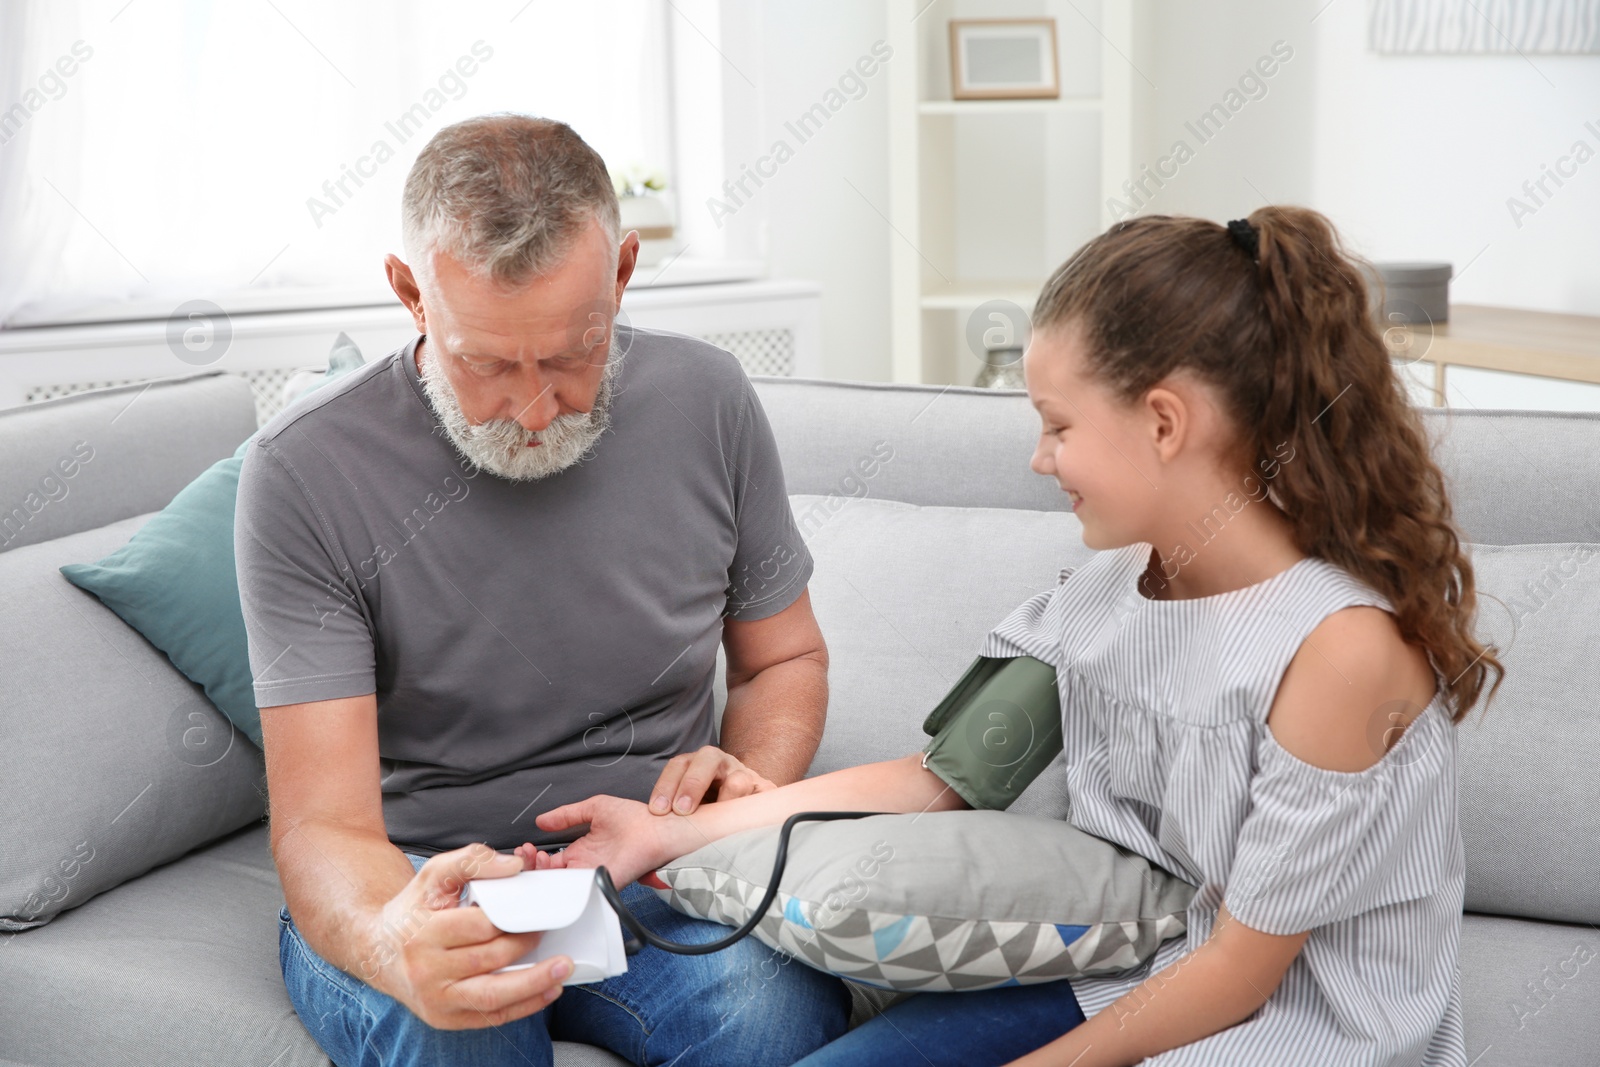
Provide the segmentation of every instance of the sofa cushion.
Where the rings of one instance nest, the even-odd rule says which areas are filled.
[[[1445,475],[1455,520],[1465,540],[1478,544],[1509,545],[1600,541],[1593,502],[1600,494],[1600,464],[1569,461],[1569,457],[1588,457],[1600,452],[1600,412],[1559,412],[1437,407],[1424,407],[1419,410],[1432,440],[1432,452]]]
[[[6,1054],[33,1063],[251,1063],[324,1067],[329,1062],[296,1017],[285,991],[278,963],[277,912],[284,899],[266,844],[266,827],[254,826],[233,834],[210,847],[143,875],[65,914],[45,928],[13,936],[0,955],[0,982],[9,992],[0,1001],[0,1026]]]
[[[972,663],[990,629],[1025,599],[1056,585],[1062,568],[1084,564],[1093,552],[1082,544],[1081,525],[1072,513],[993,508],[923,507],[899,502],[843,496],[793,495],[790,502],[817,566],[808,589],[830,656],[830,705],[824,737],[810,774],[921,752],[927,743],[921,723]],[[1065,764],[1059,757],[1010,808],[1013,813],[1066,817]]]
[[[788,490],[796,494],[884,499],[924,505],[1006,508],[1070,512],[1070,501],[1052,480],[1029,469],[1029,456],[1039,433],[1039,418],[1022,391],[763,377],[753,380],[778,444]]]
[[[1473,1067],[1536,1065],[1543,1067],[1591,1067],[1600,1043],[1600,937],[1595,928],[1474,914],[1464,915],[1459,959],[1466,1055]]]
[[[1600,553],[1600,544],[1554,544],[1509,546],[1469,545],[1480,599],[1478,630],[1481,639],[1498,644],[1507,673],[1499,692],[1486,706],[1480,702],[1457,727],[1460,773],[1460,812],[1467,867],[1466,906],[1468,910],[1600,924],[1600,803],[1594,759],[1600,748]]]
[[[1067,498],[1050,479],[1031,472],[1027,462],[1039,434],[1038,417],[1021,391],[762,377],[753,380],[774,432],[790,493],[869,497],[918,503],[1068,511]],[[1494,544],[1600,541],[1591,502],[1600,497],[1600,464],[1570,461],[1600,453],[1600,413],[1419,408],[1448,484],[1457,522],[1467,541]],[[894,456],[864,479],[857,467],[887,446]]]
[[[213,704],[259,748],[262,743],[259,711],[256,705],[234,560],[234,513],[241,465],[254,433],[227,458],[218,461],[177,494],[171,503],[114,553],[94,563],[74,562],[61,568],[68,580],[93,594],[166,654],[185,676],[200,684]],[[362,356],[353,341],[341,331],[330,353],[328,371],[293,399],[299,399],[362,365]]]
[[[285,991],[278,956],[278,911],[284,900],[268,847],[267,827],[251,826],[132,881],[64,915],[45,928],[0,937],[0,1055],[33,1065],[183,1065],[254,1064],[263,1067],[328,1067],[329,1061],[298,1019]],[[614,1067],[625,1062],[596,1047],[557,1043],[556,1067]]]
[[[106,890],[263,816],[263,758],[169,660],[91,595],[69,584],[57,569],[67,561],[100,556],[123,543],[149,520],[149,515],[0,554],[0,738],[0,822],[9,838],[0,854],[0,930],[34,927]]]
[[[251,384],[236,375],[209,370],[180,377],[86,392],[0,411],[0,543],[0,552],[42,542],[162,508],[183,487],[257,429]]]

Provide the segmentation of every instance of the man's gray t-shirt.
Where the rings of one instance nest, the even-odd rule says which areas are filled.
[[[644,800],[669,757],[716,741],[712,687],[723,617],[752,621],[775,614],[799,598],[811,574],[812,560],[793,522],[773,435],[751,384],[732,355],[692,338],[621,328],[625,351],[615,384],[610,426],[589,459],[545,479],[516,483],[473,466],[454,449],[423,393],[414,358],[418,338],[285,410],[262,429],[243,461],[236,514],[237,569],[259,707],[376,694],[383,812],[390,841],[410,851],[431,852],[483,841],[498,849],[572,839],[539,831],[533,819],[544,810],[602,792]]]

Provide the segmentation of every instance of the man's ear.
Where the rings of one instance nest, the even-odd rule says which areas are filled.
[[[631,278],[637,264],[640,242],[637,231],[628,231],[624,237],[619,248],[615,296],[619,306],[624,291]]]
[[[420,290],[408,265],[392,253],[385,256],[384,263],[387,278],[396,295],[412,314],[416,328],[421,333],[426,333],[425,317],[422,305]]]

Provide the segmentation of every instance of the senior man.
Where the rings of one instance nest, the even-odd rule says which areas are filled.
[[[562,989],[570,959],[494,974],[535,946],[538,935],[499,933],[479,909],[455,907],[463,878],[510,876],[523,868],[516,846],[562,844],[533,825],[539,812],[601,792],[638,798],[663,813],[801,778],[820,739],[826,704],[826,649],[805,593],[812,562],[792,520],[772,433],[750,384],[731,355],[693,339],[626,328],[616,316],[638,254],[637,234],[619,234],[617,201],[601,158],[563,123],[502,113],[442,129],[420,153],[403,190],[404,261],[386,256],[389,282],[416,319],[417,338],[273,418],[243,460],[236,519],[238,573],[266,750],[272,848],[288,905],[280,912],[280,963],[297,1014],[336,1064],[551,1064],[553,1038],[602,1045],[639,1064],[790,1064],[845,1030],[850,998],[842,985],[748,939],[726,952],[689,958],[646,948],[620,977]],[[708,942],[727,930],[677,914],[636,883],[623,896],[647,923],[676,940]],[[727,656],[727,698],[718,748],[712,686],[719,641]]]

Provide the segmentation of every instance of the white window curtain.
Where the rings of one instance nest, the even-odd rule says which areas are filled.
[[[5,0],[0,15],[0,325],[13,326],[74,319],[159,316],[189,299],[213,299],[232,310],[375,302],[387,294],[381,256],[399,247],[399,202],[406,171],[428,138],[450,122],[496,110],[539,114],[567,121],[615,168],[641,164],[672,172],[668,49],[661,0],[512,0],[469,4],[304,0]]]

